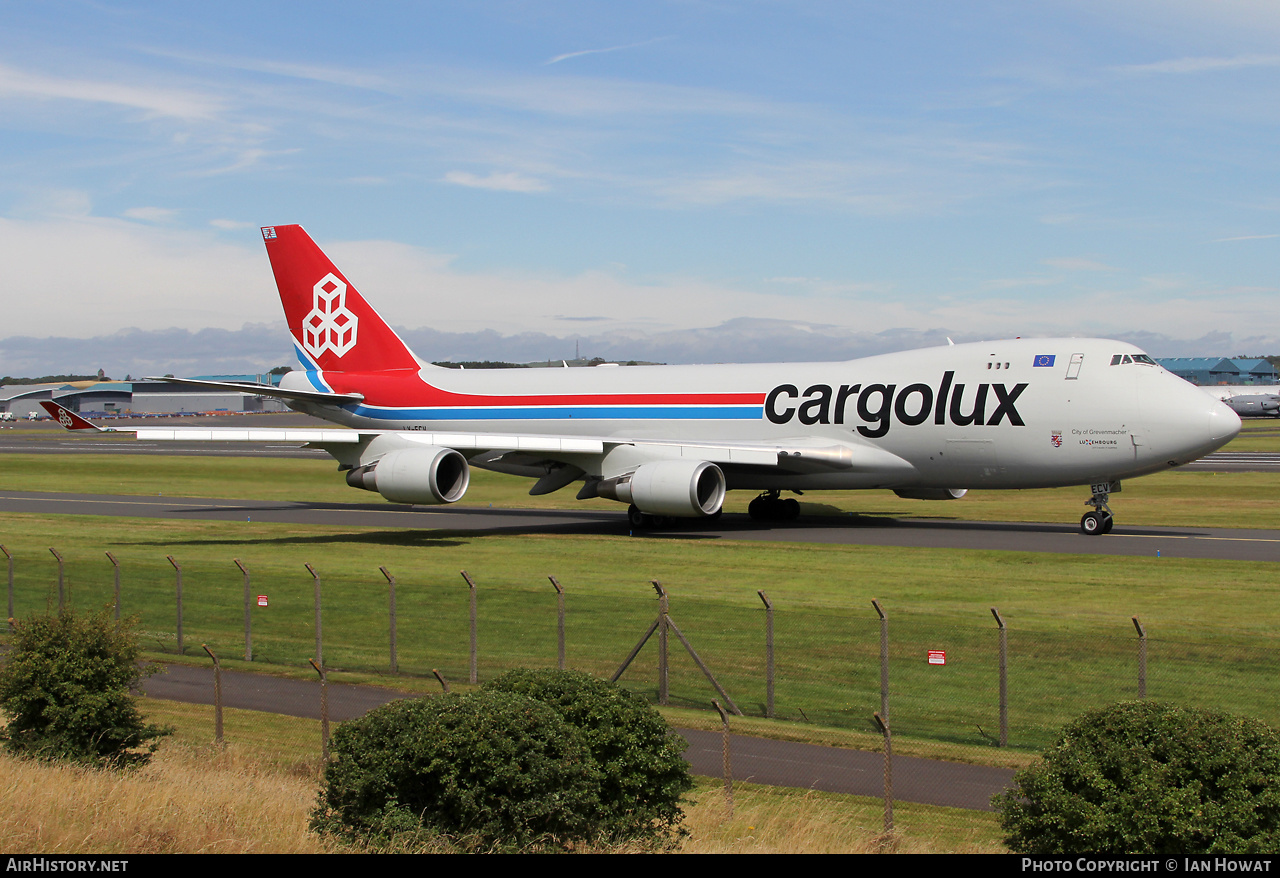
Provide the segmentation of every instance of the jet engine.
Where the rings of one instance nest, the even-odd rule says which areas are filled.
[[[600,496],[635,505],[641,511],[651,515],[681,517],[706,517],[714,515],[720,510],[726,495],[726,479],[719,467],[707,461],[677,460],[666,460],[642,464],[633,472],[600,482],[597,489]]]
[[[958,500],[967,494],[967,489],[916,488],[917,489],[895,489],[894,493],[899,497],[907,499],[936,500]]]
[[[392,502],[414,504],[443,504],[455,502],[463,497],[469,484],[469,467],[465,458],[456,450],[433,446],[393,449],[373,463],[347,471],[346,481],[350,486],[376,491]]]

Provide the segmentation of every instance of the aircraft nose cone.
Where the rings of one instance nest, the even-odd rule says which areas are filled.
[[[1209,434],[1211,441],[1218,442],[1224,444],[1234,438],[1240,432],[1242,425],[1239,415],[1221,402],[1218,403],[1210,409],[1208,417],[1209,423]]]

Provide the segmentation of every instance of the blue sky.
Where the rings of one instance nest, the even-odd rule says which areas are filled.
[[[0,241],[8,293],[0,345],[0,375],[50,368],[194,372],[285,363],[289,350],[257,226],[301,222],[393,324],[403,327],[425,357],[533,359],[583,354],[682,361],[845,358],[892,349],[1004,336],[1099,335],[1135,340],[1156,355],[1278,353],[1280,4],[1259,1],[1048,2],[714,2],[226,3],[0,2]]]

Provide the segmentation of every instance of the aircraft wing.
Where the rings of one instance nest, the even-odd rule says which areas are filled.
[[[767,443],[728,443],[640,438],[434,432],[411,430],[375,430],[296,428],[166,427],[102,428],[50,400],[40,404],[69,431],[127,432],[148,441],[304,442],[333,451],[340,459],[342,446],[363,445],[380,435],[394,435],[408,445],[434,446],[454,449],[485,467],[507,457],[510,466],[537,466],[547,463],[567,462],[604,453],[619,446],[633,446],[641,453],[651,451],[653,459],[688,458],[719,464],[777,468],[796,473],[829,471],[892,472],[910,469],[910,464],[893,454],[871,445],[816,443],[805,438]]]

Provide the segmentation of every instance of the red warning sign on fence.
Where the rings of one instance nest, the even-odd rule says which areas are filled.
[[[931,665],[946,665],[946,653],[942,650],[928,650],[928,663]]]
[[[265,595],[257,595],[257,605],[260,607],[268,607],[268,597]]]

